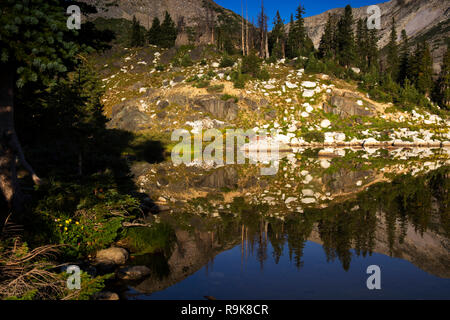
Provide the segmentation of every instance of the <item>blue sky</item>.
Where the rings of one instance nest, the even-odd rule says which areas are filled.
[[[277,10],[279,10],[282,17],[285,21],[285,24],[289,22],[291,13],[294,13],[300,2],[305,7],[306,11],[305,17],[316,15],[324,12],[330,9],[344,7],[348,4],[355,8],[380,3],[388,0],[300,0],[264,0],[264,4],[270,21],[270,29]],[[224,7],[232,10],[240,14],[241,12],[241,0],[215,0],[215,2]],[[248,2],[249,21],[253,16],[256,23],[258,13],[260,12],[261,0],[243,0]]]

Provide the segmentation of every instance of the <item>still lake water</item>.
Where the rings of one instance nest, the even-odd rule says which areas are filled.
[[[372,152],[350,151],[335,157],[322,158],[308,149],[280,163],[279,173],[275,177],[260,178],[257,171],[248,167],[196,168],[164,168],[168,173],[166,194],[173,188],[172,197],[182,193],[175,186],[171,186],[170,175],[176,181],[180,180],[178,173],[183,172],[185,193],[192,194],[190,201],[184,198],[182,209],[159,214],[156,221],[171,228],[170,242],[166,249],[133,258],[132,264],[149,266],[152,271],[151,276],[136,283],[128,283],[123,293],[128,299],[146,300],[151,299],[205,299],[205,296],[223,299],[450,299],[450,243],[449,178],[448,153],[436,150],[423,153],[417,150]],[[366,282],[370,275],[366,271],[371,264],[381,267],[381,290],[368,290]],[[180,202],[172,199],[174,206]]]

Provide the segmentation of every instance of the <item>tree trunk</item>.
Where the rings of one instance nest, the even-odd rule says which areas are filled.
[[[241,23],[241,47],[243,56],[245,56],[245,47],[244,30],[244,16],[243,5],[243,1],[241,0],[241,12],[242,16]]]
[[[246,40],[246,55],[248,55],[250,54],[249,45],[249,25],[248,14],[248,10],[246,7],[246,38],[245,36]],[[246,5],[247,7],[247,4]]]
[[[20,144],[16,134],[14,123],[14,72],[15,68],[2,66],[4,71],[0,79],[0,195],[6,202],[9,213],[22,211],[23,205],[23,196],[21,192],[17,177],[16,160],[18,160],[22,165],[31,175],[34,182],[39,185],[40,180],[31,167],[26,161]],[[0,212],[0,220],[4,220],[5,216],[4,212]]]

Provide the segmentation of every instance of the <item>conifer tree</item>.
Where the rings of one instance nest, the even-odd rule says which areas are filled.
[[[408,38],[405,30],[403,28],[401,35],[401,41],[400,56],[399,67],[398,82],[402,85],[403,85],[406,79],[409,78],[409,71],[410,67],[409,65],[410,61],[409,44]]]
[[[291,31],[294,24],[294,17],[292,13],[290,17],[290,21],[289,25],[290,27],[286,42],[286,56],[290,59],[294,58],[295,57],[294,52],[295,45],[295,41],[292,36],[293,34]]]
[[[369,39],[368,30],[366,26],[366,25],[362,19],[359,19],[357,23],[356,47],[356,52],[358,63],[358,67],[362,69],[363,70],[367,70],[368,64],[367,59],[368,61],[368,51]]]
[[[285,48],[286,34],[284,26],[284,22],[281,17],[281,16],[278,10],[277,12],[274,23],[274,27],[271,34],[272,39],[273,43],[273,48],[272,55],[279,59],[285,58]]]
[[[153,45],[160,45],[161,43],[161,34],[162,34],[161,30],[161,26],[160,21],[158,17],[155,17],[153,20],[152,25],[150,29],[147,34],[148,42]]]
[[[348,67],[354,64],[355,58],[355,45],[353,29],[353,23],[354,25],[352,10],[351,6],[347,5],[345,8],[344,14],[341,18],[338,24],[337,41],[338,56],[339,62],[342,66]]]
[[[367,56],[368,68],[369,70],[378,69],[379,65],[379,52],[378,45],[379,37],[377,31],[378,30],[374,28],[374,29],[369,30],[368,34],[367,51]],[[367,25],[367,21],[365,24]]]
[[[30,164],[26,159],[16,132],[14,119],[19,117],[30,116],[21,114],[24,110],[16,109],[15,104],[17,100],[17,89],[22,89],[25,85],[34,83],[41,88],[53,87],[57,84],[56,80],[63,78],[78,64],[80,55],[86,48],[84,43],[80,43],[79,32],[67,29],[67,17],[62,13],[66,11],[66,7],[59,1],[53,0],[36,0],[31,2],[21,3],[14,1],[0,1],[0,71],[0,191],[1,206],[4,200],[8,206],[7,210],[0,209],[0,225],[9,213],[18,211],[22,208],[23,198],[17,176],[17,164],[20,163],[23,168],[29,172],[34,183],[39,184],[40,180]],[[90,42],[96,43],[91,38]]]
[[[330,14],[329,14],[326,26],[320,42],[319,49],[319,56],[320,58],[331,59],[335,57],[335,30],[336,24],[334,20],[334,16]]]
[[[132,28],[131,33],[131,41],[130,45],[133,47],[138,47],[143,45],[144,44],[144,40],[140,24],[138,20],[137,20],[135,16],[133,16]]]
[[[161,25],[161,39],[160,43],[161,47],[166,48],[170,48],[174,46],[178,35],[178,31],[173,20],[172,19],[169,13],[166,10],[165,15],[165,17],[163,22]]]
[[[397,42],[397,36],[395,19],[393,17],[392,22],[392,27],[390,35],[390,40],[387,46],[387,66],[386,70],[391,76],[391,78],[395,80],[398,79],[399,65],[398,47]]]
[[[295,21],[290,27],[289,38],[291,57],[305,56],[309,56],[309,54],[313,49],[312,42],[307,35],[303,16],[305,13],[305,9],[300,3],[297,9],[295,17]]]
[[[436,92],[434,98],[435,101],[443,108],[450,110],[450,47],[447,47],[446,53],[445,53],[443,62],[440,75],[436,84]]]
[[[417,48],[414,57],[412,61],[412,65],[411,69],[415,87],[422,93],[429,96],[433,86],[432,74],[433,75],[431,51],[428,43],[424,42],[417,45]]]

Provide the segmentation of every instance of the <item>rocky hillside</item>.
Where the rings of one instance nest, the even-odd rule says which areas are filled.
[[[395,18],[399,40],[400,42],[400,34],[402,29],[405,29],[408,36],[413,41],[425,40],[429,41],[432,49],[435,71],[440,70],[440,65],[447,45],[450,34],[450,4],[448,1],[436,0],[392,0],[390,1],[378,4],[381,10],[381,25],[379,46],[383,47],[389,42],[389,36],[392,26],[392,18]],[[318,48],[329,14],[339,14],[343,13],[343,8],[336,8],[315,16],[305,18],[305,25],[312,40],[315,46]],[[368,18],[367,7],[353,8],[353,14],[355,19]]]
[[[192,49],[176,49],[164,50],[154,47],[139,49],[120,48],[97,57],[100,72],[105,90],[103,101],[107,115],[111,117],[110,126],[131,131],[144,131],[156,133],[171,132],[175,129],[185,129],[192,131],[213,128],[239,128],[252,129],[256,132],[263,130],[276,130],[275,140],[290,146],[319,145],[394,145],[439,146],[449,144],[449,123],[445,112],[440,116],[420,108],[408,112],[392,104],[385,104],[375,101],[366,93],[359,91],[356,84],[343,81],[324,74],[306,74],[303,69],[297,70],[282,60],[271,64],[263,63],[271,78],[266,81],[254,79],[246,84],[245,89],[235,89],[230,75],[236,67],[220,67],[221,55],[212,48],[199,46]],[[190,65],[181,66],[180,57],[193,61]]]
[[[90,18],[121,19],[132,20],[133,16],[136,16],[142,26],[149,30],[154,18],[158,17],[162,22],[165,12],[168,11],[179,28],[184,31],[188,27],[196,27],[198,34],[198,39],[200,43],[208,43],[212,40],[210,32],[207,31],[210,22],[216,20],[219,15],[224,14],[231,15],[237,19],[241,18],[236,14],[220,6],[211,0],[79,0],[81,1],[93,5],[97,8],[98,13],[91,16]],[[188,36],[186,32],[181,32],[177,40],[177,44],[186,44],[188,41]]]

